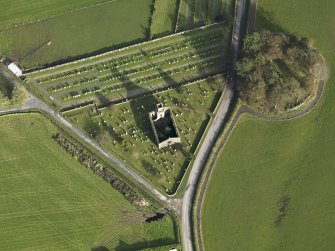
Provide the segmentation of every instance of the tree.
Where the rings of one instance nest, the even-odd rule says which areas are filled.
[[[269,112],[283,112],[301,103],[309,96],[313,89],[315,76],[317,73],[317,53],[310,47],[307,39],[297,37],[293,35],[288,35],[280,33],[273,34],[267,31],[262,32],[256,32],[246,36],[244,41],[242,53],[240,60],[236,64],[236,68],[238,77],[237,82],[237,88],[240,98],[244,100],[250,105],[262,111]]]

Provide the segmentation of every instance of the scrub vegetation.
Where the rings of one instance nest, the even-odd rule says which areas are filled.
[[[286,35],[282,33],[263,32],[256,32],[245,37],[243,46],[242,57],[237,64],[237,73],[239,78],[237,82],[237,87],[240,97],[250,105],[264,112],[281,113],[300,105],[307,99],[318,84],[318,77],[321,63],[318,54],[311,48],[307,39],[297,37],[293,35]]]

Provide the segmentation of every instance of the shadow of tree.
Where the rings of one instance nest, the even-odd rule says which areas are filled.
[[[2,92],[4,96],[5,96],[10,100],[12,99],[13,95],[14,88],[14,84],[1,75],[0,76],[0,92]]]
[[[103,246],[98,246],[100,247],[95,247],[90,250],[92,251],[109,251],[109,249]]]
[[[151,126],[149,118],[149,112],[155,110],[156,106],[160,101],[155,98],[152,93],[148,88],[144,88],[136,84],[129,79],[130,78],[116,69],[112,69],[112,74],[117,77],[122,84],[126,91],[126,99],[130,98],[143,95],[140,101],[137,99],[131,99],[130,102],[131,111],[136,125],[150,140],[156,144],[154,135],[151,129]]]
[[[268,11],[263,8],[259,6],[257,8],[257,14],[255,22],[256,28],[255,26],[256,31],[258,30],[262,30],[266,29],[274,32],[278,32],[287,33],[287,32],[284,28],[279,25],[273,20],[274,14],[273,12]],[[260,26],[261,24],[261,28]]]
[[[118,251],[131,251],[140,250],[148,248],[155,248],[163,246],[175,244],[175,240],[170,238],[163,238],[165,239],[160,239],[149,241],[138,242],[131,244],[127,244],[125,241],[119,240],[119,244],[116,248],[115,250]]]

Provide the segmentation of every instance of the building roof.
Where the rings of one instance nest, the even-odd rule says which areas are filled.
[[[11,71],[18,77],[22,76],[22,72],[20,68],[14,63],[12,63],[8,65],[8,69]]]

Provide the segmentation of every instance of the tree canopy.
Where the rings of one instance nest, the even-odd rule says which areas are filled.
[[[267,31],[257,32],[245,36],[241,58],[236,65],[238,78],[237,83],[237,89],[240,97],[250,105],[262,111],[277,113],[284,112],[295,107],[305,101],[311,94],[316,83],[316,77],[318,70],[318,54],[311,48],[307,39],[280,33],[273,33]]]

